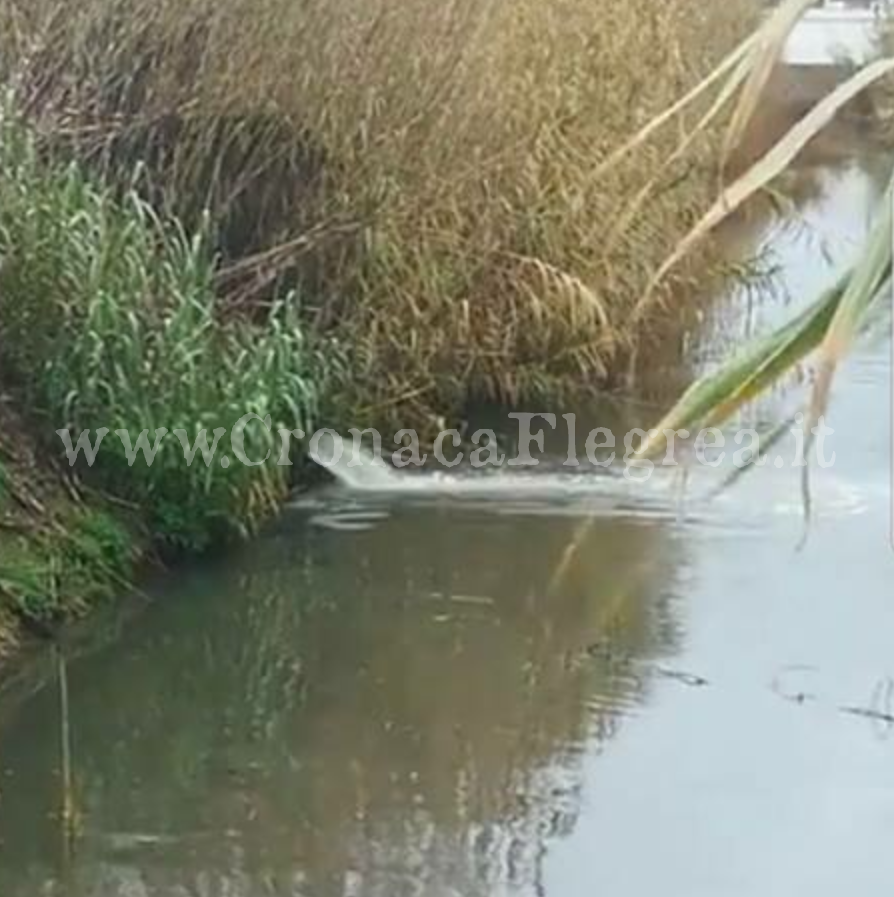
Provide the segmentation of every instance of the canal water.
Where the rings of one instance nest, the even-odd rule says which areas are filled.
[[[592,897],[596,894],[695,897],[888,896],[894,883],[894,560],[890,540],[890,343],[881,337],[861,345],[837,379],[830,419],[835,466],[814,472],[814,514],[805,542],[798,471],[767,465],[712,502],[688,506],[686,496],[603,477],[596,489],[529,493],[513,488],[463,496],[440,490],[362,496],[335,482],[299,498],[266,538],[154,584],[152,604],[134,620],[115,617],[81,646],[68,665],[77,839],[67,863],[60,834],[59,701],[55,683],[24,689],[0,706],[0,896],[5,897],[499,897]],[[782,224],[756,212],[725,235],[733,255],[769,249],[786,288],[728,296],[719,304],[695,357],[701,365],[793,312],[853,256],[887,176],[888,163],[876,153],[847,150],[804,166],[797,177],[800,213]],[[655,410],[633,403],[616,414],[647,425]],[[788,398],[777,394],[755,413],[772,415]]]

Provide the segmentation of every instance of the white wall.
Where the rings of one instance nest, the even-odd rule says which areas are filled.
[[[844,56],[861,62],[872,50],[872,39],[877,23],[876,17],[869,10],[837,10],[830,7],[811,11],[796,28],[786,48],[785,61],[795,65],[816,65],[829,64]]]

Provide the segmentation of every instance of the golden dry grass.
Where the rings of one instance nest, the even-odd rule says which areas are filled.
[[[233,309],[263,300],[278,281],[302,286],[309,317],[348,346],[352,361],[343,403],[371,418],[425,422],[471,394],[511,401],[606,383],[642,335],[661,331],[658,309],[646,322],[630,315],[659,264],[709,204],[716,182],[717,134],[706,135],[660,177],[632,220],[621,212],[686,135],[687,121],[676,122],[608,172],[599,166],[626,138],[708,72],[753,24],[760,8],[753,0],[549,0],[79,0],[14,0],[5,4],[0,29],[6,77],[49,146],[75,153],[129,184],[137,160],[146,162],[140,185],[192,226],[208,205],[224,256],[219,286]],[[666,291],[686,289],[686,268],[661,287]]]

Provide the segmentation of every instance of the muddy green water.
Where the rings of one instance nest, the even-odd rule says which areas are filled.
[[[58,696],[52,684],[4,705],[0,718],[0,896],[5,897],[362,897],[449,897],[643,895],[750,897],[890,895],[894,879],[894,728],[846,708],[894,713],[894,556],[890,543],[890,344],[884,339],[862,346],[838,379],[831,419],[836,465],[815,475],[815,521],[803,551],[797,471],[767,467],[712,504],[684,512],[669,498],[616,484],[598,501],[506,494],[466,500],[442,495],[360,499],[335,484],[303,497],[265,539],[153,586],[156,602],[109,641],[71,660],[69,672],[79,838],[71,867],[60,862]],[[796,303],[829,279],[862,234],[886,166],[873,157],[809,169],[801,175],[809,230],[746,222],[729,239],[774,246]],[[766,295],[724,302],[699,355],[706,362],[724,344],[792,312],[782,297]],[[575,553],[568,550],[586,517],[593,518]]]

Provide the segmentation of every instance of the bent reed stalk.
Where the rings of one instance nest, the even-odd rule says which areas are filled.
[[[652,457],[665,449],[665,431],[721,424],[790,374],[795,367],[814,355],[815,375],[806,407],[806,432],[811,435],[827,410],[835,371],[863,329],[870,327],[879,304],[890,300],[894,267],[894,239],[891,232],[894,213],[894,173],[865,243],[853,267],[795,318],[748,346],[694,383],[665,416],[639,450],[642,457]],[[654,288],[722,223],[760,191],[786,172],[805,146],[823,130],[845,106],[880,83],[894,71],[894,55],[866,62],[823,98],[736,180],[723,188],[713,204],[659,266],[637,308],[641,310],[654,300]],[[723,144],[727,149],[740,139],[757,110],[773,67],[780,62],[787,37],[812,4],[809,0],[785,0],[754,35],[742,44],[744,69],[727,76],[720,89],[738,97],[736,109]],[[664,114],[645,126],[643,133],[672,119],[684,106],[676,103],[672,115]],[[805,509],[809,515],[808,470],[805,466],[803,485]],[[718,81],[719,67],[704,83],[705,89]],[[626,143],[626,152],[637,150],[637,138]]]

